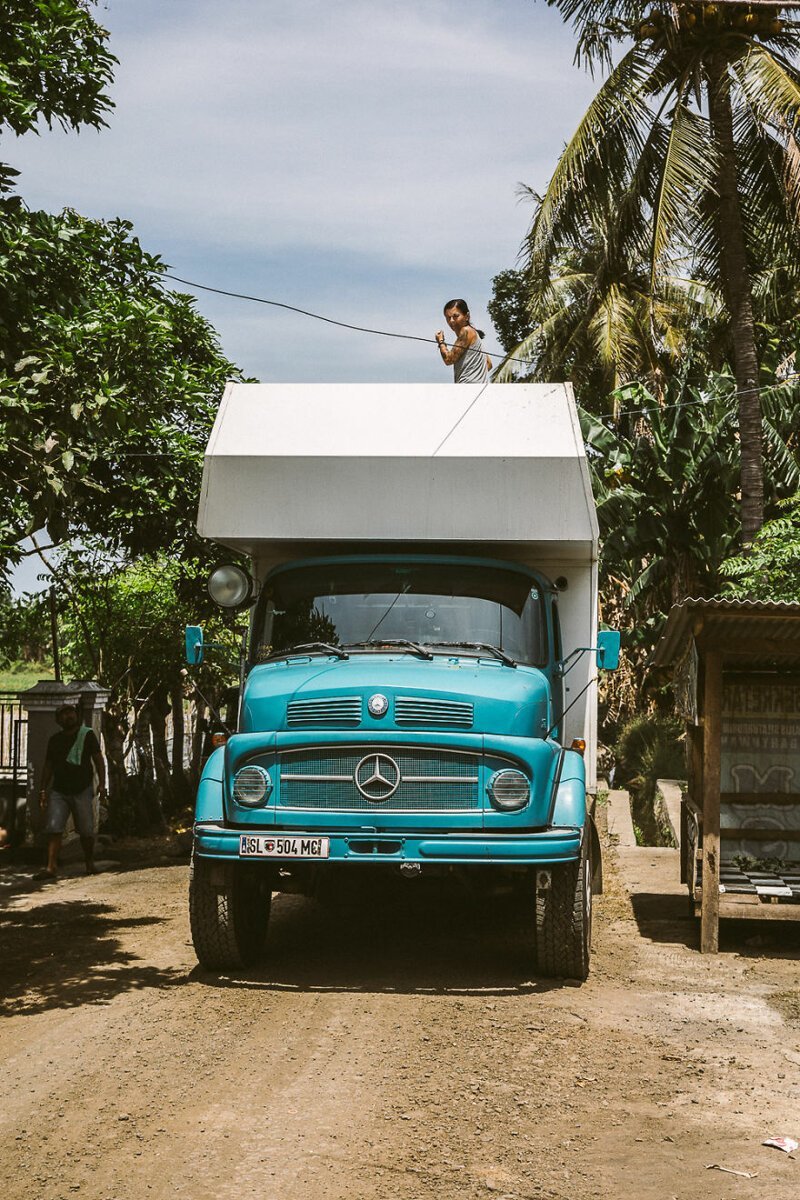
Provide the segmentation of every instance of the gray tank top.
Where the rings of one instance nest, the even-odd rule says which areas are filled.
[[[488,381],[488,373],[486,357],[482,347],[482,342],[476,331],[476,337],[474,342],[454,364],[454,380],[455,384],[464,383],[482,383]]]

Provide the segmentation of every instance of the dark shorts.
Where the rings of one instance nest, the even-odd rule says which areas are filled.
[[[48,802],[45,830],[47,834],[63,834],[69,817],[72,815],[77,833],[81,836],[94,837],[94,821],[93,788],[90,786],[83,791],[73,795],[63,794],[55,789],[51,789]]]

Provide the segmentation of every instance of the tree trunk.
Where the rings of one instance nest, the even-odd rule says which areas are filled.
[[[108,771],[109,815],[112,831],[117,834],[125,834],[131,831],[129,814],[128,779],[125,767],[124,748],[127,729],[127,713],[125,707],[118,701],[112,701],[102,713],[103,738]]]
[[[717,54],[709,63],[708,74],[709,114],[718,157],[717,183],[718,193],[718,227],[721,246],[721,272],[729,311],[738,399],[741,469],[741,513],[743,546],[750,544],[764,521],[762,422],[759,386],[759,371],[752,304],[752,290],[746,250],[738,186],[729,75],[726,60]]]
[[[177,804],[182,805],[188,801],[190,790],[184,767],[185,738],[186,734],[184,707],[183,686],[181,681],[175,681],[170,689],[170,697],[172,708],[173,737],[171,771],[173,792]]]
[[[156,787],[150,724],[150,705],[148,701],[136,707],[133,728],[133,744],[135,755],[135,774],[129,782],[129,786],[134,795],[137,814],[137,834],[147,834],[154,828],[162,829],[165,823]]]
[[[157,795],[162,812],[171,812],[173,807],[173,795],[171,769],[166,740],[166,718],[171,708],[166,697],[166,692],[159,691],[152,698],[147,708],[152,738],[153,762]]]

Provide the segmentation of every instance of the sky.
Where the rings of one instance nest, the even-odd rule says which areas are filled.
[[[107,129],[3,136],[0,157],[22,172],[17,187],[30,207],[56,211],[68,205],[93,218],[128,218],[146,250],[158,254],[184,279],[280,301],[351,323],[430,338],[443,325],[442,304],[451,297],[465,297],[490,346],[498,345],[486,313],[493,275],[516,264],[532,211],[518,193],[521,183],[541,191],[597,85],[573,64],[574,36],[543,0],[336,0],[281,0],[108,0],[95,10],[118,60]],[[434,346],[350,332],[273,308],[196,291],[198,308],[218,330],[223,350],[247,375],[266,381],[447,381],[451,369],[443,367]]]

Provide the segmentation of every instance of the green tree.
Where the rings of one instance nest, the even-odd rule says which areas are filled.
[[[130,782],[125,767],[125,742],[153,748],[159,796],[167,801],[181,791],[182,760],[165,767],[164,719],[171,707],[176,723],[182,719],[184,697],[180,661],[183,623],[202,617],[207,548],[199,541],[194,527],[205,446],[225,381],[240,374],[222,354],[213,328],[197,313],[192,298],[164,289],[164,263],[142,249],[129,222],[88,220],[69,210],[56,215],[31,211],[7,186],[16,173],[6,166],[0,175],[0,446],[4,467],[0,483],[0,576],[21,555],[20,538],[44,528],[59,550],[53,557],[65,644],[65,670],[80,677],[93,676],[113,689],[106,730],[116,806],[138,806],[135,825],[148,824],[142,798],[147,771]],[[39,120],[69,128],[101,126],[112,105],[107,93],[116,60],[107,47],[108,33],[94,20],[88,0],[9,0],[0,16],[0,126],[17,134],[34,131]],[[23,639],[26,615],[9,610],[1,631],[6,642]],[[146,792],[159,809],[155,788]]]
[[[499,383],[526,375],[534,380],[570,379],[583,406],[598,412],[607,408],[610,394],[629,381],[643,379],[660,394],[665,378],[691,364],[695,372],[704,365],[720,366],[722,358],[719,342],[719,301],[712,289],[680,276],[662,280],[659,298],[650,296],[647,248],[640,239],[621,236],[619,212],[625,197],[613,195],[610,189],[602,206],[577,212],[575,224],[563,230],[560,248],[546,262],[529,253],[527,270],[503,272],[496,279],[493,299],[488,306],[496,327],[512,334],[525,330],[493,377]],[[537,212],[543,198],[531,193]]]
[[[204,449],[224,383],[240,374],[222,354],[213,328],[196,311],[192,297],[165,291],[160,284],[163,263],[143,250],[127,221],[89,221],[68,210],[56,216],[27,210],[18,200],[5,199],[0,224],[0,404],[3,410],[0,449],[5,464],[0,491],[0,544],[4,560],[14,561],[22,537],[46,526],[52,542],[60,542],[74,536],[104,535],[110,546],[136,555],[170,547],[177,553],[199,552],[194,525]]]
[[[127,221],[90,221],[69,210],[57,215],[29,211],[19,197],[0,196],[0,444],[4,467],[0,489],[0,575],[20,554],[19,539],[45,526],[53,542],[101,533],[111,548],[135,554],[169,547],[179,554],[197,546],[193,526],[205,442],[225,380],[239,373],[222,355],[213,328],[196,312],[192,298],[163,289],[164,263],[143,250]],[[107,93],[116,60],[107,48],[108,32],[94,20],[86,0],[8,0],[0,15],[0,126],[19,134],[34,131],[39,120],[76,129],[83,125],[101,127],[112,104]]]
[[[794,61],[800,42],[800,24],[794,17],[778,17],[777,6],[751,11],[750,5],[628,0],[546,0],[572,21],[577,33],[577,58],[592,67],[610,67],[610,72],[561,157],[536,212],[529,239],[532,280],[543,283],[571,236],[594,213],[602,213],[610,195],[622,197],[613,221],[622,262],[637,258],[637,246],[646,245],[651,306],[663,299],[663,283],[680,274],[716,290],[725,300],[738,397],[742,534],[748,544],[763,522],[763,473],[759,368],[753,302],[755,292],[776,296],[797,285],[800,200],[800,147],[796,139],[800,101],[800,78]],[[619,43],[632,43],[614,65],[611,54]]]
[[[719,593],[724,579],[723,563],[734,553],[738,527],[738,445],[735,402],[730,374],[715,374],[700,388],[676,379],[670,380],[661,402],[640,383],[622,387],[615,397],[616,416],[599,416],[582,411],[581,419],[600,525],[600,588],[603,619],[623,632],[627,669],[613,678],[606,687],[606,700],[621,718],[630,719],[640,703],[647,664],[671,606],[689,596],[708,597]],[[769,501],[800,488],[797,406],[786,405],[791,385],[773,388],[764,397],[764,428],[768,455],[767,493]]]
[[[105,124],[104,115],[114,106],[106,91],[112,80],[115,58],[107,48],[108,33],[92,16],[85,0],[4,0],[0,14],[0,126],[6,126],[18,135],[35,129],[41,118],[51,127],[55,121],[65,128],[77,129],[84,124],[98,128]],[[0,163],[0,192],[6,189],[18,173],[6,164]]]
[[[0,670],[11,667],[23,669],[25,664],[41,663],[50,659],[52,654],[51,633],[48,606],[48,593],[42,593],[34,597],[14,598],[7,589],[0,588]]]
[[[110,688],[111,696],[104,717],[104,741],[110,769],[111,816],[117,830],[143,832],[180,808],[196,781],[206,699],[215,705],[225,687],[236,683],[236,617],[226,616],[212,603],[205,588],[206,565],[195,560],[177,560],[162,554],[141,556],[128,564],[112,560],[102,545],[77,547],[57,565],[62,655],[69,676],[94,679]],[[221,645],[201,667],[184,670],[184,625],[200,621],[204,623],[208,640]],[[193,714],[189,773],[184,770],[184,703],[190,703]],[[172,716],[172,755],[168,754],[165,721]]]
[[[529,313],[524,271],[508,268],[493,278],[493,294],[487,308],[501,345],[511,355],[530,335],[532,331],[531,317]],[[517,374],[524,373],[524,365],[515,362],[514,367]]]
[[[779,503],[781,511],[777,517],[766,522],[755,538],[748,555],[729,558],[722,564],[721,573],[728,581],[724,588],[725,594],[740,599],[800,602],[800,491]]]

